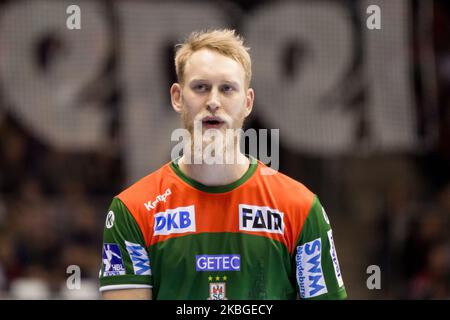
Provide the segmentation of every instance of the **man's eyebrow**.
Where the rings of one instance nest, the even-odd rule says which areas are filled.
[[[225,80],[224,82],[228,84],[230,84],[234,86],[239,87],[239,83],[235,81],[231,81]]]
[[[189,83],[204,82],[210,82],[210,80],[199,78],[200,79],[194,78],[189,81]],[[222,82],[239,87],[239,83],[235,81],[229,80],[225,80]]]
[[[190,83],[195,82],[207,82],[210,80],[204,79],[199,79],[193,78],[195,79],[192,79],[189,81]]]

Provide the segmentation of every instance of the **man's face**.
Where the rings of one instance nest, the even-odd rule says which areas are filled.
[[[245,78],[245,72],[241,64],[233,59],[207,49],[204,49],[194,52],[185,65],[184,80],[183,85],[175,84],[171,87],[172,102],[176,111],[181,113],[184,125],[193,134],[194,122],[198,121],[202,123],[203,131],[214,128],[224,132],[227,129],[238,129],[242,128],[244,120],[252,110],[254,96],[253,90],[246,87]]]

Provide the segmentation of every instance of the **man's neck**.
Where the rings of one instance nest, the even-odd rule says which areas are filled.
[[[184,156],[179,159],[178,164],[181,171],[187,176],[206,186],[221,186],[233,183],[240,179],[247,171],[249,169],[250,161],[244,154],[240,153],[238,154],[236,163],[230,164],[208,164],[204,163],[200,164],[186,164]]]

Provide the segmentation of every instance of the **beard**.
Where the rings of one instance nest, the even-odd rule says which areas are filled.
[[[210,112],[202,112],[193,117],[184,109],[181,115],[184,128],[189,132],[191,138],[189,143],[186,144],[184,150],[191,153],[184,153],[187,158],[193,163],[201,163],[205,162],[210,164],[215,163],[222,164],[226,162],[228,164],[237,163],[237,157],[240,146],[240,138],[244,121],[244,111],[236,118],[226,115],[219,115],[224,120],[224,124],[221,128],[215,129],[206,129],[202,123],[202,119],[206,116],[211,116]]]

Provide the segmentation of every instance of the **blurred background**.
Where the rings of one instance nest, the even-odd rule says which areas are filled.
[[[173,46],[193,30],[221,27],[234,28],[245,37],[253,58],[253,87],[256,93],[255,108],[245,128],[280,129],[279,170],[302,182],[319,196],[332,222],[339,260],[350,299],[450,299],[450,3],[445,0],[404,1],[400,0],[342,1],[325,0],[279,1],[234,0],[222,1],[100,1],[2,0],[0,4],[0,299],[98,299],[97,282],[101,259],[101,245],[104,222],[111,198],[136,180],[170,160],[172,130],[180,126],[180,120],[170,106],[169,87],[175,79]],[[66,9],[73,3],[81,8],[81,30],[68,30]],[[370,265],[380,266],[382,288],[370,290],[367,286]],[[68,290],[69,265],[80,266],[81,290]],[[374,11],[366,11],[371,4],[380,7],[381,29],[375,29]]]

